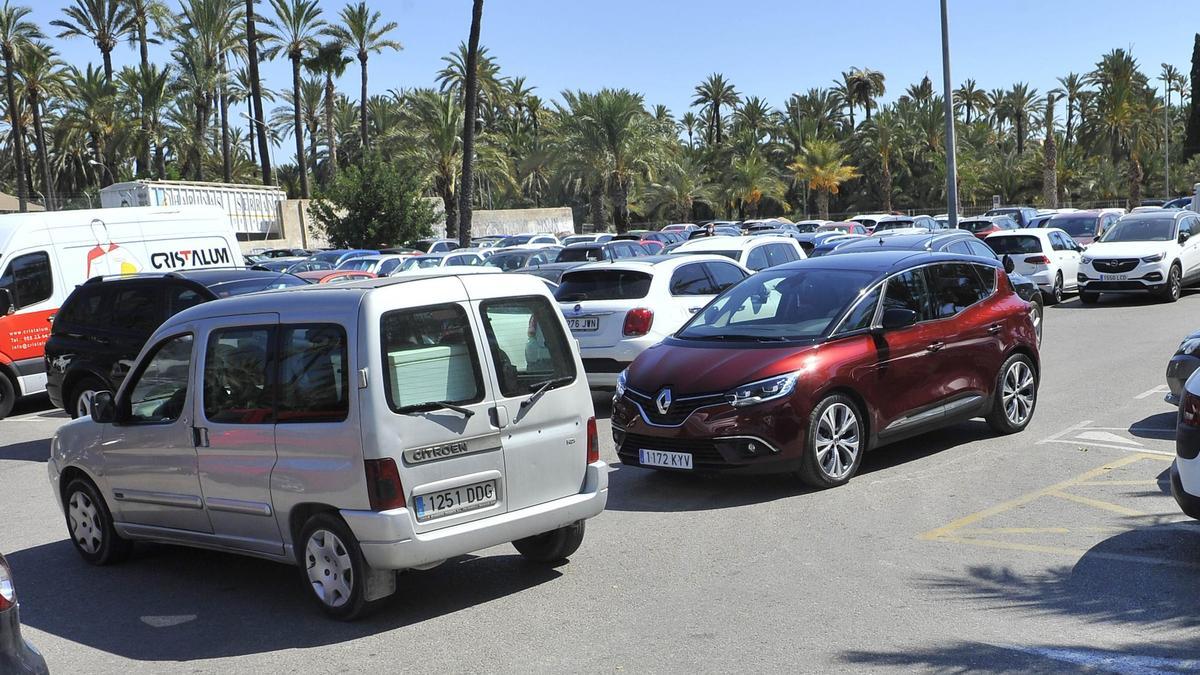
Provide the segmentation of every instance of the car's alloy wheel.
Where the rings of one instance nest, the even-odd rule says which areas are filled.
[[[320,602],[331,609],[342,608],[351,598],[357,581],[346,545],[333,533],[324,529],[317,529],[309,535],[305,549],[306,572],[314,593]]]
[[[70,496],[67,501],[69,527],[73,540],[80,549],[86,553],[92,555],[98,554],[103,543],[103,532],[98,519],[98,510],[96,505],[89,496],[82,491],[75,491]]]
[[[1168,302],[1175,302],[1180,298],[1182,289],[1181,274],[1179,266],[1173,265],[1170,270],[1163,298]]]
[[[1057,276],[1052,291],[1051,298],[1053,303],[1057,304],[1062,302],[1064,293],[1063,282],[1061,271]]]
[[[1005,416],[1014,427],[1024,427],[1032,413],[1036,396],[1036,380],[1030,367],[1022,360],[1013,361],[1004,376],[1001,394]]]
[[[815,442],[817,463],[823,474],[832,481],[840,481],[846,478],[856,466],[861,446],[861,430],[856,412],[845,403],[835,402],[823,411],[816,429]]]
[[[1036,301],[1031,303],[1030,316],[1033,323],[1036,338],[1039,348],[1041,344],[1043,332],[1043,321],[1044,309],[1041,303]]]

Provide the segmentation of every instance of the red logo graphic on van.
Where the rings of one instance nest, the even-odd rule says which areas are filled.
[[[103,245],[98,245],[89,250],[86,257],[87,261],[87,268],[86,277],[91,278],[98,275],[113,274],[135,274],[141,271],[141,264],[125,249],[114,243]]]

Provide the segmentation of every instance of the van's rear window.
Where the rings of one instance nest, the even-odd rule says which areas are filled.
[[[619,300],[644,298],[648,294],[652,278],[650,274],[644,272],[625,270],[589,270],[564,274],[561,284],[555,295],[559,301],[574,302],[593,300]]]
[[[387,312],[381,319],[385,389],[390,407],[399,414],[437,409],[442,404],[463,405],[481,402],[483,398],[482,376],[473,336],[465,310],[459,305],[451,304],[407,310]]]

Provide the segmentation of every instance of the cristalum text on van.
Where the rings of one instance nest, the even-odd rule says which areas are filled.
[[[232,265],[230,253],[227,249],[219,248],[206,249],[185,250],[153,253],[150,257],[151,266],[156,269],[174,269],[190,267]]]

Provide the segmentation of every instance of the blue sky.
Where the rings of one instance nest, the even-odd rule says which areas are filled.
[[[825,85],[851,66],[872,67],[887,75],[887,101],[927,74],[940,86],[940,50],[938,0],[845,0],[838,2],[782,0],[486,0],[482,38],[507,75],[524,75],[542,99],[555,99],[563,88],[627,87],[645,94],[648,105],[664,103],[678,116],[687,110],[695,84],[711,72],[723,72],[741,93],[760,96],[779,107],[791,93]],[[954,84],[973,77],[984,90],[1026,80],[1042,92],[1055,85],[1055,78],[1070,71],[1087,72],[1103,53],[1117,47],[1129,48],[1147,73],[1156,77],[1163,61],[1189,71],[1194,34],[1200,30],[1200,12],[1187,0],[950,0]],[[372,94],[398,87],[431,86],[442,57],[468,36],[471,0],[376,0],[370,4],[400,25],[395,35],[405,46],[404,51],[372,57]],[[54,43],[70,64],[99,63],[99,53],[84,39],[54,39]],[[275,61],[262,68],[268,88],[288,87],[291,74],[285,61]],[[35,4],[34,18],[50,33],[49,21],[59,16],[67,0],[44,0]],[[357,68],[350,69],[340,85],[349,96],[358,94]],[[122,45],[114,54],[117,66],[136,61],[136,50]],[[328,19],[334,19],[346,0],[321,0]],[[151,58],[167,61],[166,48],[157,48]]]

